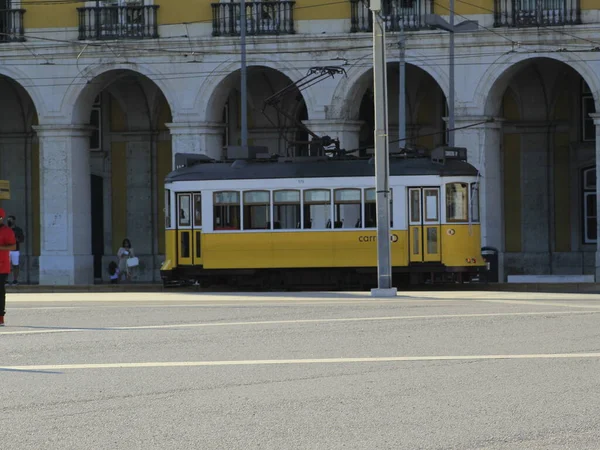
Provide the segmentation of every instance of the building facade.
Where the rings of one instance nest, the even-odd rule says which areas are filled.
[[[179,0],[122,0],[81,2],[0,0],[0,179],[11,180],[12,199],[1,203],[27,233],[22,250],[22,281],[45,284],[82,284],[106,277],[107,264],[127,236],[141,260],[138,281],[158,281],[164,247],[163,178],[172,168],[175,153],[201,153],[220,159],[224,146],[240,144],[240,3]],[[481,171],[482,244],[500,250],[501,280],[511,274],[592,274],[600,278],[596,168],[600,152],[600,10],[595,0],[473,0],[456,0],[456,21],[478,20],[478,31],[456,34],[455,143],[468,148],[470,162]],[[267,145],[272,153],[287,154],[290,140],[304,137],[295,121],[301,121],[316,133],[339,138],[343,148],[371,147],[373,143],[372,23],[367,0],[271,0],[247,3],[248,115],[250,145]],[[407,92],[407,145],[432,148],[445,142],[449,82],[448,33],[425,27],[425,15],[432,13],[448,17],[448,0],[385,0],[383,14],[386,25],[390,138],[393,143],[398,135],[399,28],[406,29]],[[266,98],[303,77],[314,66],[341,66],[347,74],[329,78],[284,98],[285,116],[263,106]]]

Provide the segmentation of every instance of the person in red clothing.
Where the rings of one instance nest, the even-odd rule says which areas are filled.
[[[10,271],[10,261],[9,252],[16,250],[16,238],[12,229],[4,223],[6,216],[5,211],[0,207],[0,326],[4,326],[5,304],[5,298],[6,294],[5,287]]]

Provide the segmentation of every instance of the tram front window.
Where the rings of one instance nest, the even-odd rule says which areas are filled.
[[[171,191],[167,189],[165,192],[165,207],[164,211],[165,219],[165,227],[167,228],[171,228]]]
[[[480,222],[479,195],[479,183],[472,183],[471,186],[471,217],[473,222]]]
[[[446,218],[448,222],[468,222],[468,184],[464,183],[451,183],[446,185]]]

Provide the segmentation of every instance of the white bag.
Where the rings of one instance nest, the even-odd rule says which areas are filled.
[[[137,257],[127,258],[127,267],[135,267],[139,265],[139,260]]]

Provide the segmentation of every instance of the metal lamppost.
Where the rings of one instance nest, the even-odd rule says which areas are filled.
[[[241,94],[240,98],[241,104],[240,106],[241,110],[241,145],[243,149],[247,149],[248,141],[247,116],[247,77],[246,54],[246,29],[247,25],[246,12],[246,4],[245,0],[240,0],[240,36],[241,58]]]
[[[398,135],[398,146],[401,151],[406,145],[406,65],[405,57],[406,49],[406,38],[404,30],[404,10],[401,8],[402,14],[400,21],[399,46],[400,50],[399,67],[399,105],[398,128],[399,126]]]
[[[455,140],[454,136],[455,122],[454,110],[455,106],[455,48],[454,37],[455,33],[467,32],[471,32],[475,31],[479,28],[478,21],[472,21],[470,20],[464,21],[457,25],[454,24],[454,0],[450,0],[449,11],[449,23],[440,16],[436,14],[430,14],[426,16],[425,23],[433,28],[444,30],[450,33],[449,52],[449,88],[448,107],[449,111],[448,120],[448,144],[451,148],[455,146]]]
[[[396,296],[397,290],[392,285],[390,234],[389,150],[388,125],[387,84],[385,46],[385,28],[380,13],[382,8],[381,0],[371,0],[370,4],[373,20],[373,58],[375,126],[374,134],[375,148],[376,207],[377,211],[377,246],[378,268],[378,288],[371,291],[372,295],[376,297],[389,297]]]

